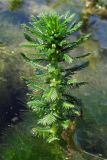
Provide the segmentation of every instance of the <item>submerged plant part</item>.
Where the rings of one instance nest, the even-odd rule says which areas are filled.
[[[36,71],[34,75],[27,80],[28,85],[32,91],[29,95],[30,101],[29,99],[28,105],[36,114],[37,123],[35,128],[32,129],[32,132],[38,136],[42,136],[44,138],[49,142],[53,142],[54,141],[64,139],[62,140],[68,141],[72,131],[74,130],[76,120],[82,116],[82,105],[80,100],[72,95],[71,93],[75,88],[85,84],[85,82],[79,82],[74,78],[74,74],[78,71],[84,68],[88,65],[88,61],[83,62],[79,62],[79,60],[89,55],[90,54],[86,54],[78,56],[72,56],[70,52],[81,44],[89,38],[89,35],[80,35],[75,42],[70,42],[70,36],[75,32],[80,29],[82,23],[76,19],[74,14],[70,15],[69,11],[64,15],[60,15],[54,12],[55,13],[42,14],[37,17],[33,16],[30,25],[24,25],[25,33],[24,32],[25,38],[30,42],[23,47],[27,47],[35,49],[33,54],[31,54],[28,56],[22,53],[22,55],[28,62],[32,64]]]
[[[12,10],[16,10],[20,8],[23,2],[23,0],[9,0],[9,9]]]
[[[85,6],[82,11],[82,17],[84,21],[88,21],[89,16],[92,15],[97,15],[101,16],[101,17],[106,19],[107,17],[107,1],[105,0],[84,0],[85,2]]]

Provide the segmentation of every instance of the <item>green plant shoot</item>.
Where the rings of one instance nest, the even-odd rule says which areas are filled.
[[[60,15],[54,12],[55,13],[41,14],[36,17],[32,16],[31,22],[27,25],[24,25],[25,33],[24,31],[25,38],[30,42],[23,46],[26,47],[33,48],[32,54],[27,55],[22,53],[22,55],[28,62],[32,64],[35,69],[35,72],[33,76],[29,78],[27,82],[30,89],[28,105],[36,114],[37,123],[32,130],[33,133],[38,136],[42,136],[44,138],[49,142],[52,142],[58,140],[64,139],[63,135],[64,131],[66,133],[69,128],[73,128],[71,126],[76,120],[82,116],[82,108],[81,101],[77,98],[72,95],[73,89],[82,85],[86,82],[79,82],[74,78],[74,74],[78,71],[84,68],[88,65],[88,61],[82,61],[80,64],[79,60],[89,55],[90,54],[86,54],[78,56],[73,57],[71,51],[78,47],[78,46],[89,38],[89,35],[82,35],[78,36],[77,40],[71,43],[70,37],[73,33],[80,29],[82,23],[78,21],[75,17],[75,15],[68,12],[64,15]]]

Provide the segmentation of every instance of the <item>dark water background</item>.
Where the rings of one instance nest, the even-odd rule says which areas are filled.
[[[35,139],[35,140],[30,136],[29,131],[35,123],[35,116],[28,112],[25,107],[27,87],[20,77],[24,75],[29,75],[32,73],[32,69],[28,65],[24,63],[22,58],[20,55],[20,51],[26,51],[19,46],[25,41],[21,27],[21,23],[28,23],[32,14],[35,15],[42,12],[55,10],[63,13],[66,11],[71,10],[71,12],[76,12],[79,16],[84,6],[84,1],[76,0],[9,0],[0,0],[0,121],[1,135],[1,144],[0,146],[1,150],[0,154],[1,160],[41,160],[48,160],[53,159],[57,160],[64,159],[63,151],[59,146],[55,145],[51,146],[46,144],[42,144],[41,140]],[[94,14],[89,17],[88,22],[89,27],[88,31],[90,31],[92,35],[90,40],[86,42],[80,47],[73,52],[73,53],[92,52],[91,56],[89,57],[90,65],[88,68],[83,71],[77,76],[80,80],[84,80],[89,82],[89,84],[75,91],[75,94],[83,100],[84,106],[84,119],[80,121],[77,127],[75,135],[75,140],[80,146],[83,149],[98,156],[101,156],[107,158],[107,19],[102,19]],[[74,152],[72,160],[97,160],[101,158],[92,157],[79,154]]]

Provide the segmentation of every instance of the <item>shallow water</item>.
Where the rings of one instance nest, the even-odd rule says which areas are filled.
[[[20,57],[20,52],[24,50],[20,48],[20,44],[24,43],[24,39],[21,27],[21,23],[28,23],[32,14],[36,15],[41,12],[48,11],[56,10],[62,13],[70,9],[73,12],[79,14],[83,6],[83,1],[81,2],[78,0],[41,0],[23,0],[16,4],[16,2],[9,0],[0,0],[0,43],[2,44],[0,47],[1,52],[0,56],[0,84],[2,91],[0,93],[0,97],[3,96],[3,98],[0,98],[4,101],[0,104],[1,109],[0,110],[1,112],[4,104],[6,112],[8,108],[10,114],[13,114],[10,109],[10,105],[12,104],[16,107],[20,108],[20,105],[18,104],[19,100],[17,100],[19,92],[22,96],[23,90],[26,91],[25,87],[22,82],[18,78],[19,75],[30,74],[31,70],[28,66],[26,70],[26,65]],[[84,119],[78,124],[75,136],[80,146],[87,151],[107,158],[107,124],[107,86],[107,47],[105,41],[106,29],[101,30],[103,27],[102,23],[106,20],[100,20],[98,16],[97,22],[95,18],[95,23],[90,23],[90,21],[94,19],[89,20],[90,28],[90,32],[92,33],[92,39],[91,39],[78,49],[74,52],[92,52],[91,56],[89,57],[90,65],[87,69],[83,70],[79,75],[79,79],[84,80],[89,82],[89,84],[75,91],[75,94],[83,100],[84,106]],[[19,160],[23,159],[23,153],[27,154],[29,149],[29,153],[25,160],[34,159],[35,156],[37,160],[47,160],[54,155],[55,158],[55,152],[56,152],[56,160],[63,159],[63,154],[59,151],[52,151],[52,148],[46,151],[45,147],[48,148],[48,144],[44,144],[44,149],[42,146],[42,152],[46,152],[45,158],[43,159],[44,155],[37,151],[34,155],[34,150],[32,153],[32,147],[41,147],[41,142],[36,141],[36,145],[32,144],[32,146],[24,149],[24,151],[13,147],[16,143],[15,135],[19,136],[18,141],[19,145],[19,149],[22,143],[23,143],[23,147],[32,143],[26,140],[23,142],[23,133],[20,128],[21,124],[24,127],[28,126],[31,128],[30,124],[26,123],[26,119],[30,118],[29,114],[23,118],[25,122],[20,122],[20,126],[19,124],[10,128],[8,134],[8,129],[2,133],[6,134],[7,139],[3,138],[3,141],[1,145],[3,151],[1,154],[1,158],[4,160]],[[83,160],[92,160],[92,157],[85,157],[85,159],[83,155],[74,154],[74,160],[78,159]],[[14,117],[18,116],[14,115],[9,119],[9,123]],[[13,141],[11,136],[11,131],[15,140]],[[11,102],[14,98],[16,103]],[[4,120],[7,116],[4,113]],[[15,70],[10,70],[14,67],[11,66],[14,66]],[[16,76],[17,69],[19,74]],[[12,89],[11,93],[10,94],[9,89]],[[20,65],[15,61],[19,62],[20,60]],[[23,100],[23,98],[19,96],[20,99]],[[11,146],[9,151],[7,148]],[[14,97],[12,94],[14,90]],[[26,135],[24,139],[27,139]],[[3,155],[6,156],[8,157],[3,157]],[[8,65],[6,64],[8,60]],[[7,86],[3,88],[2,86]],[[8,78],[10,75],[10,79]],[[18,158],[18,154],[20,155]],[[58,158],[57,153],[59,156]],[[9,114],[7,118],[8,119]],[[54,152],[54,154],[51,153]]]

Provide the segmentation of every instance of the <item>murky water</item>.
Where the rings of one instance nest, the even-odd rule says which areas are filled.
[[[27,23],[30,19],[31,14],[36,15],[41,12],[48,11],[56,10],[62,13],[70,9],[72,13],[75,12],[79,15],[84,3],[79,0],[0,0],[0,89],[1,87],[0,96],[0,115],[4,115],[3,116],[1,123],[4,122],[6,118],[10,117],[8,121],[13,121],[18,117],[15,112],[16,106],[19,111],[21,106],[24,100],[23,91],[25,95],[26,89],[23,83],[19,78],[22,74],[27,74],[29,75],[32,71],[23,61],[20,56],[20,52],[24,50],[19,47],[24,41],[23,32],[22,34],[21,23]],[[98,16],[94,16],[89,18],[89,30],[92,34],[92,38],[77,50],[77,52],[93,52],[89,58],[90,62],[90,66],[84,70],[78,75],[79,79],[84,80],[89,82],[89,84],[75,91],[75,94],[83,100],[84,104],[84,119],[78,124],[75,136],[76,140],[83,149],[98,156],[107,157],[107,97],[107,54],[107,35],[107,20],[101,20]],[[32,160],[36,158],[38,160],[48,160],[53,159],[57,160],[64,159],[63,151],[56,145],[53,146],[49,146],[46,144],[41,145],[41,141],[35,139],[35,143],[33,145],[32,142],[33,138],[29,134],[25,136],[25,135],[32,126],[34,122],[35,116],[31,120],[31,115],[27,113],[27,115],[21,116],[25,122],[21,122],[15,126],[14,124],[3,132],[3,136],[2,143],[0,147],[2,151],[0,154],[1,160]],[[76,152],[72,154],[75,156],[71,160],[89,160],[100,159],[90,156],[82,155]],[[12,106],[14,108],[12,112],[11,110]],[[16,141],[18,145],[16,148]],[[10,112],[6,115],[7,111]],[[9,115],[14,114],[11,116]]]

